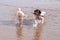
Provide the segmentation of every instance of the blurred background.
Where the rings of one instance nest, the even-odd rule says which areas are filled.
[[[60,40],[60,26],[59,28],[60,24],[60,0],[0,0],[0,40]],[[31,15],[32,15],[34,9],[39,9],[46,12],[45,19],[45,23],[42,25],[37,26],[37,28],[34,28],[32,25],[34,20],[33,20]],[[23,12],[28,15],[30,16],[28,20],[25,19],[23,25],[23,27],[22,27],[19,25],[17,25],[16,20],[16,13],[18,9],[16,8],[20,8],[18,7],[22,8]]]

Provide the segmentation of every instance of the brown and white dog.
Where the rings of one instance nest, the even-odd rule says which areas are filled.
[[[24,19],[25,15],[21,8],[18,8],[17,14],[15,15],[17,15],[17,19],[19,24],[22,24]]]
[[[42,11],[41,11],[38,9],[34,10],[34,13],[33,14],[35,18],[35,24],[33,24],[33,27],[35,27],[40,23],[42,23],[43,25],[44,21],[44,16],[46,12]]]

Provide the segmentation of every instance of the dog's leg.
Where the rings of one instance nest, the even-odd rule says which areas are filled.
[[[42,25],[44,22],[44,17],[42,17],[42,21],[41,19]]]
[[[37,27],[38,23],[38,21],[36,19],[35,22],[33,25],[33,27]]]
[[[19,21],[20,26],[21,25],[23,24],[23,20],[21,18]]]
[[[19,15],[18,16],[18,24],[21,25],[23,24],[23,17]]]

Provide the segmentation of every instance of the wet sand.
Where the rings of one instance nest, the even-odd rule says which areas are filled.
[[[47,1],[44,1],[45,2],[45,4],[44,3],[42,3],[42,1],[41,1],[41,4],[39,4],[39,0],[38,3],[36,4],[36,7],[33,6],[35,5],[36,1],[34,2],[34,4],[31,5],[29,5],[30,4],[30,2],[33,2],[33,1],[30,1],[30,2],[29,1],[27,1],[28,4],[24,5],[24,3],[23,3],[24,1],[23,0],[21,4],[23,3],[23,5],[20,6],[18,4],[20,4],[20,2],[18,0],[16,4],[16,0],[14,2],[13,1],[2,1],[2,0],[0,1],[0,3],[3,3],[3,4],[0,4],[0,40],[60,40],[60,9],[59,8],[60,8],[60,4],[59,4],[60,2],[56,1],[55,2],[53,1],[51,2],[51,4],[49,3],[49,1],[48,2]],[[39,25],[35,28],[32,25],[33,24],[33,18],[31,13],[33,13],[33,11],[35,8],[38,8],[44,11],[46,11],[45,22],[43,25]],[[18,25],[16,22],[18,21],[16,21],[16,12],[18,7],[21,7],[22,9],[25,12],[25,14],[29,15],[30,17],[27,19],[24,20],[23,26]],[[5,4],[9,4],[9,5],[5,5]],[[46,4],[46,2],[47,2],[48,4]],[[49,6],[48,4],[50,4]],[[40,5],[40,6],[37,6]],[[12,3],[10,4],[10,3]],[[13,5],[11,6],[11,5]],[[42,7],[42,6],[44,6]],[[29,2],[29,3],[28,2]],[[38,5],[37,5],[38,4]],[[41,4],[42,4],[42,5]],[[15,5],[15,6],[14,6]],[[17,6],[16,6],[17,5]],[[28,6],[29,5],[29,6]],[[48,6],[47,5],[48,5]],[[22,6],[23,6],[23,7]],[[27,7],[26,7],[27,6]]]
[[[10,21],[10,17],[7,21],[7,17],[6,20],[5,18],[4,16],[3,18],[4,20],[1,19],[0,22],[0,40],[49,40],[47,39],[52,40],[52,39],[57,40],[58,39],[59,40],[60,38],[60,30],[59,32],[60,28],[59,26],[60,26],[59,22],[60,24],[60,19],[59,21],[60,17],[59,19],[60,15],[60,13],[59,15],[60,11],[56,10],[44,10],[47,11],[47,14],[45,18],[45,22],[43,26],[40,25],[36,28],[32,27],[32,24],[29,22],[32,22],[30,19],[26,21],[25,19],[24,24],[22,27],[17,25],[16,22],[17,21],[13,21],[16,19],[11,19]],[[10,16],[13,18],[15,17]],[[52,12],[51,13],[51,11],[52,11]],[[55,16],[55,14],[56,14],[56,15]],[[48,18],[49,18],[49,19],[48,20]]]

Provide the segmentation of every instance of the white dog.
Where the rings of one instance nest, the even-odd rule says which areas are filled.
[[[25,15],[21,8],[18,8],[17,14],[15,15],[17,15],[17,19],[19,24],[22,24],[24,19]]]
[[[42,11],[41,11],[38,9],[34,10],[34,14],[33,12],[35,19],[35,24],[33,24],[33,27],[35,27],[40,23],[42,23],[43,25],[44,21],[44,16],[46,12]]]

